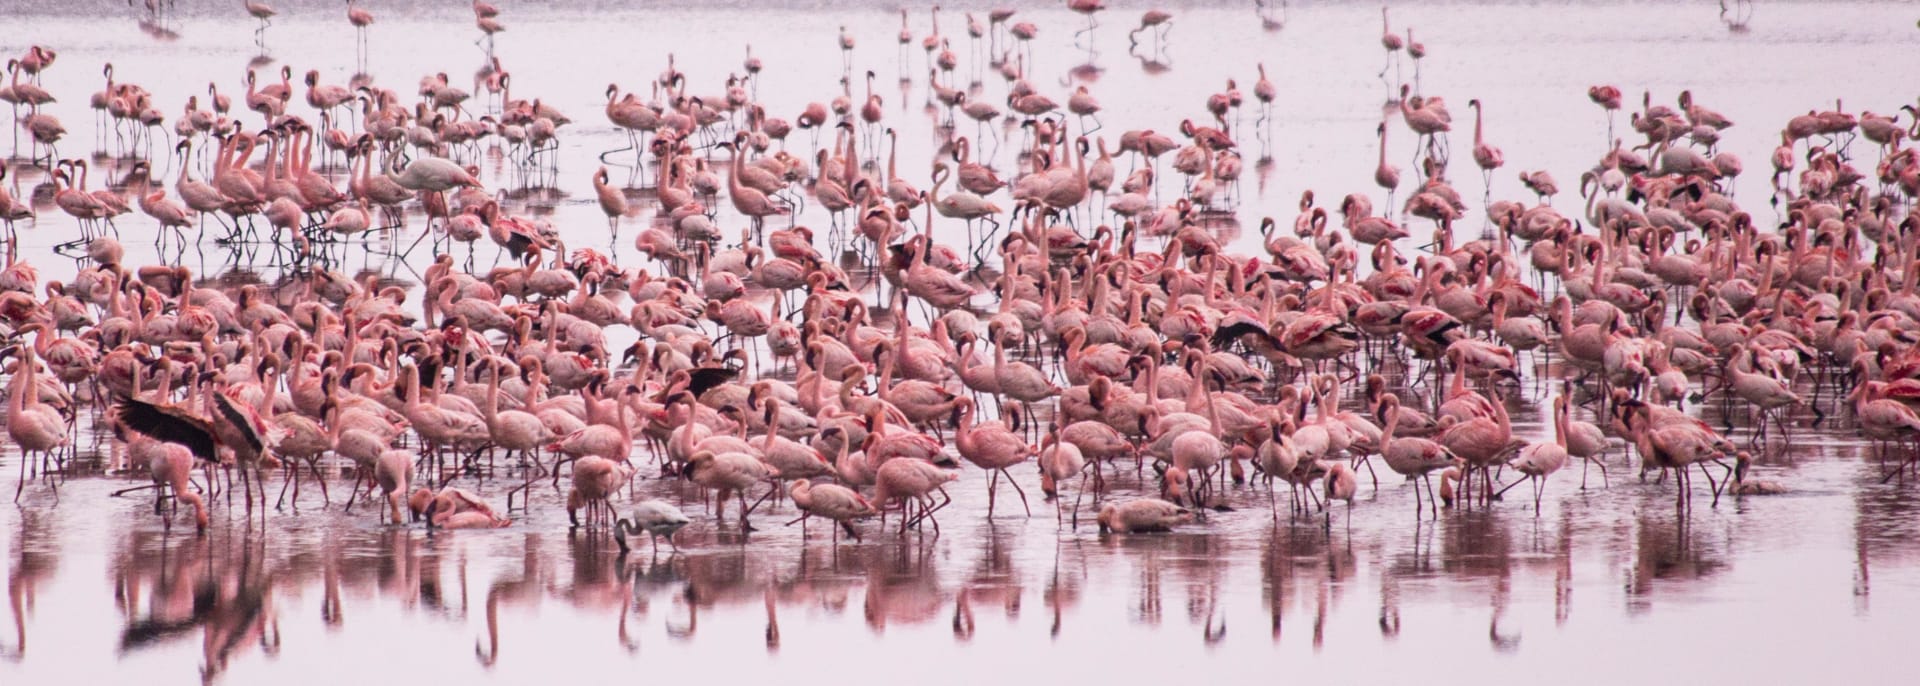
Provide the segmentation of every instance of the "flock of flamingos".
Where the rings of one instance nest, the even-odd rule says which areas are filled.
[[[1782,449],[1806,418],[1849,423],[1875,442],[1887,481],[1920,465],[1920,151],[1916,104],[1883,114],[1814,108],[1781,124],[1769,209],[1749,210],[1725,193],[1744,165],[1716,142],[1733,121],[1688,94],[1632,97],[1604,84],[1586,93],[1607,120],[1609,148],[1577,176],[1578,212],[1550,204],[1563,187],[1545,170],[1520,173],[1527,195],[1469,204],[1449,181],[1454,123],[1447,100],[1415,88],[1424,46],[1380,13],[1393,115],[1380,124],[1375,188],[1349,178],[1345,197],[1309,194],[1260,227],[1264,254],[1232,253],[1214,227],[1238,210],[1241,154],[1279,97],[1262,64],[1245,92],[1233,81],[1167,129],[1100,133],[1098,94],[1027,80],[1022,49],[1041,30],[1011,9],[965,17],[966,38],[934,7],[932,32],[917,33],[903,10],[899,52],[926,51],[928,86],[944,115],[937,161],[881,159],[900,127],[852,64],[853,34],[840,32],[844,88],[798,110],[757,101],[758,59],[703,92],[672,66],[641,87],[608,86],[602,121],[523,97],[496,57],[471,94],[438,73],[402,87],[262,71],[198,94],[156,94],[37,45],[10,59],[1,95],[28,144],[0,201],[8,241],[0,297],[15,493],[58,489],[107,438],[107,472],[150,481],[156,516],[205,528],[216,514],[265,520],[291,499],[370,506],[382,521],[449,528],[504,527],[540,493],[559,493],[575,526],[667,541],[691,520],[676,503],[630,496],[634,479],[685,479],[702,489],[717,526],[760,527],[798,515],[828,522],[831,535],[934,533],[962,469],[987,472],[988,517],[1031,512],[1035,484],[1066,526],[1126,533],[1164,531],[1264,502],[1274,518],[1326,525],[1364,489],[1414,488],[1416,516],[1486,506],[1524,485],[1536,512],[1551,489],[1619,486],[1624,466],[1673,493],[1677,505],[1787,490],[1748,473],[1757,456]],[[466,161],[479,146],[501,146],[522,168],[558,173],[552,152],[568,126],[616,126],[632,145],[600,156],[641,170],[624,189],[604,166],[591,177],[615,250],[565,246],[549,221],[515,214]],[[279,288],[223,288],[174,264],[123,265],[121,240],[196,241],[267,251],[292,276]],[[420,233],[437,255],[417,285],[335,272],[351,253],[402,230]],[[77,138],[41,106],[87,96],[99,146],[111,137],[136,164],[108,185],[89,178],[88,160],[61,157]],[[1507,403],[1521,395],[1552,398],[1551,439],[1516,438]],[[965,86],[955,79],[959,42],[986,43],[1001,84]],[[1485,175],[1510,174],[1473,101],[1472,165]],[[1167,41],[1175,17],[1153,10],[1130,33],[1134,42]],[[1421,153],[1405,172],[1386,158],[1388,135],[1418,136]],[[975,157],[985,127],[1004,129],[1013,163]],[[82,266],[71,282],[42,281],[31,261],[74,259]],[[20,255],[20,235],[71,233],[54,254]],[[499,9],[473,2],[483,50],[505,26]],[[476,269],[472,245],[496,243],[509,264]],[[810,202],[832,216],[826,229],[793,221]],[[366,37],[376,18],[351,1],[344,16]],[[639,343],[609,348],[610,327],[631,327]],[[1092,28],[1101,0],[1068,0]],[[274,9],[246,1],[264,36]],[[1414,60],[1414,83],[1396,84],[1402,53]],[[645,260],[615,258],[627,236]],[[1722,423],[1687,408],[1719,407]]]

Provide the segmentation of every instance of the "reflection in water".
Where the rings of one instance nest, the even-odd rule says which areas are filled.
[[[945,595],[934,571],[929,567],[927,558],[911,545],[886,546],[868,566],[865,589],[864,615],[869,628],[876,634],[882,633],[890,623],[917,624],[928,622],[936,618],[945,602]]]
[[[539,536],[530,533],[525,537],[519,573],[504,573],[489,584],[484,602],[485,630],[484,644],[476,640],[474,652],[476,658],[483,667],[493,667],[500,654],[500,621],[499,614],[502,604],[516,605],[536,603],[539,598],[537,592],[541,586],[544,569],[539,556]]]
[[[1730,34],[1746,34],[1751,32],[1750,22],[1754,12],[1754,3],[1750,0],[1720,0],[1719,7],[1719,18]]]
[[[1398,637],[1401,629],[1400,602],[1400,587],[1398,574],[1384,573],[1380,575],[1380,607],[1378,624],[1383,638],[1393,639]]]
[[[1554,614],[1556,626],[1564,626],[1571,616],[1573,588],[1573,577],[1571,547],[1573,524],[1570,511],[1563,511],[1559,524],[1559,533],[1552,554],[1554,570]]]
[[[1240,551],[1233,538],[1218,535],[1054,536],[1015,525],[980,531],[971,550],[915,540],[840,545],[694,546],[698,551],[661,557],[615,555],[603,537],[519,531],[494,536],[426,535],[419,530],[304,528],[272,539],[241,527],[196,537],[139,527],[116,536],[106,560],[107,590],[121,625],[113,651],[120,659],[195,650],[202,679],[212,680],[242,663],[284,660],[287,650],[309,655],[351,635],[403,636],[427,627],[470,626],[476,667],[501,670],[508,655],[550,658],[552,637],[534,629],[560,615],[580,618],[567,633],[576,650],[638,656],[652,635],[655,655],[711,640],[735,644],[744,623],[768,656],[827,640],[856,601],[870,641],[920,635],[934,627],[958,644],[975,644],[1024,625],[1027,586],[1039,585],[1047,634],[1061,646],[1120,630],[1098,618],[1120,602],[1134,631],[1194,637],[1205,648],[1235,645],[1230,625],[1259,615],[1269,627],[1266,643],[1288,647],[1288,616],[1304,613],[1311,650],[1328,653],[1368,639],[1410,646],[1452,622],[1433,623],[1436,600],[1479,617],[1492,654],[1520,654],[1529,617],[1551,618],[1554,627],[1578,626],[1572,612],[1575,593],[1619,594],[1629,617],[1655,614],[1656,598],[1692,596],[1736,570],[1724,530],[1655,506],[1614,528],[1588,527],[1574,507],[1546,521],[1515,520],[1495,510],[1460,512],[1380,538],[1325,536],[1315,520],[1266,528],[1257,551]],[[46,625],[44,588],[62,569],[56,514],[25,509],[12,527],[7,585],[12,634],[3,654],[16,665],[27,656],[29,630]],[[1912,546],[1873,526],[1855,526],[1855,614],[1868,617],[1869,556],[1892,550],[1894,559],[1912,558]],[[1862,497],[1860,521],[1913,517],[1902,497]],[[1258,596],[1235,581],[1244,562],[1260,573]],[[1352,589],[1372,589],[1375,602],[1344,607]],[[1169,625],[1169,602],[1182,603],[1187,622]],[[1369,629],[1357,634],[1347,617],[1363,618]],[[299,639],[282,644],[283,624]],[[481,610],[467,616],[470,596]]]
[[[1278,32],[1285,28],[1287,19],[1287,0],[1255,0],[1254,4],[1256,15],[1260,20],[1262,30],[1268,32]]]
[[[1634,560],[1627,579],[1626,590],[1627,610],[1632,614],[1643,614],[1652,609],[1655,595],[1661,593],[1677,594],[1684,589],[1696,588],[1691,582],[1706,580],[1724,571],[1723,550],[1715,549],[1725,543],[1708,539],[1688,517],[1675,517],[1671,511],[1656,509],[1634,522],[1633,548]]]
[[[232,660],[257,647],[264,656],[273,657],[280,649],[279,620],[273,603],[278,572],[265,566],[263,542],[243,532],[236,543],[215,547],[216,537],[190,537],[136,532],[127,538],[113,568],[116,602],[125,615],[117,652],[123,657],[146,650],[161,649],[200,633],[202,679],[210,681],[225,671]]]
[[[56,541],[49,523],[54,518],[46,513],[22,509],[19,529],[9,553],[8,603],[14,632],[12,648],[0,647],[0,653],[15,661],[26,658],[28,649],[28,614],[34,607],[38,585],[52,577],[57,568]]]

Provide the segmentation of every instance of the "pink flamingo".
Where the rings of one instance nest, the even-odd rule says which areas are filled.
[[[1537,516],[1541,509],[1541,500],[1546,477],[1564,467],[1569,458],[1567,443],[1566,413],[1562,402],[1556,397],[1554,409],[1555,413],[1554,424],[1555,435],[1553,443],[1537,442],[1527,444],[1509,464],[1526,477],[1526,481],[1533,484]]]
[[[874,471],[875,491],[871,503],[884,514],[894,500],[901,500],[901,533],[924,520],[933,524],[935,535],[939,534],[939,526],[934,514],[951,502],[951,496],[944,489],[945,484],[958,480],[958,473],[943,469],[924,459],[902,457],[885,461]],[[937,491],[943,499],[936,505],[931,495]],[[909,510],[916,504],[919,510],[909,517]]]
[[[740,452],[729,452],[718,454],[708,450],[702,450],[695,453],[689,458],[686,468],[687,476],[702,487],[718,491],[716,501],[722,509],[728,497],[737,493],[740,509],[740,521],[742,529],[748,531],[753,530],[747,518],[753,508],[746,501],[746,491],[753,486],[770,481],[774,474],[764,463],[752,455]]]
[[[1004,475],[1022,499],[1023,506],[1029,517],[1031,512],[1023,490],[1006,470],[1022,463],[1036,451],[1000,421],[984,422],[976,425],[974,421],[975,406],[971,398],[958,399],[955,442],[961,456],[982,469],[990,472],[988,517],[992,518],[998,479]]]
[[[1410,436],[1394,436],[1400,425],[1402,410],[1398,396],[1387,394],[1381,399],[1382,419],[1384,425],[1381,454],[1384,461],[1395,472],[1411,479],[1419,479],[1425,483],[1432,501],[1430,472],[1457,464],[1460,459],[1440,443],[1425,438]],[[1419,485],[1415,484],[1416,516],[1420,513]]]
[[[1154,498],[1142,498],[1116,503],[1109,502],[1102,507],[1097,519],[1100,532],[1137,533],[1168,532],[1175,526],[1192,522],[1195,518],[1195,511],[1170,502]]]
[[[26,465],[37,452],[43,459],[53,452],[68,445],[69,440],[65,422],[56,409],[39,401],[39,387],[36,381],[39,363],[31,346],[22,346],[17,349],[21,356],[12,371],[9,393],[8,434],[21,449],[21,473],[15,496],[16,503],[26,480]]]
[[[830,520],[838,526],[832,535],[836,546],[839,532],[843,530],[857,541],[861,538],[851,521],[879,514],[877,509],[867,499],[851,489],[837,484],[815,484],[807,479],[797,479],[789,486],[789,493],[795,505],[804,513],[797,521],[802,522],[804,538],[805,519],[817,515]]]

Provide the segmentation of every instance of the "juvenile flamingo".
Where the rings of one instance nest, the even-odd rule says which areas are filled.
[[[615,540],[624,555],[629,550],[627,538],[643,531],[651,537],[655,554],[657,554],[657,543],[662,537],[667,540],[674,551],[679,551],[673,536],[690,523],[691,519],[677,508],[667,502],[656,499],[649,499],[635,505],[631,517],[618,519],[615,523]]]

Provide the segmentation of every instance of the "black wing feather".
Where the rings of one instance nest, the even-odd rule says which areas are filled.
[[[236,433],[242,437],[255,455],[263,452],[264,444],[256,428],[248,416],[233,404],[232,400],[223,394],[215,393],[214,397],[216,406],[223,417],[237,429]]]
[[[1216,329],[1211,338],[1211,343],[1215,349],[1223,349],[1244,335],[1253,334],[1266,341],[1276,349],[1281,347],[1280,342],[1266,329],[1256,324],[1245,321],[1237,321],[1227,326]]]
[[[1451,335],[1463,325],[1456,320],[1451,320],[1426,335],[1430,340],[1439,345],[1444,346],[1448,345],[1456,339]]]
[[[737,376],[737,370],[721,367],[704,367],[691,370],[688,390],[697,398],[703,395],[706,391],[730,381]]]
[[[115,418],[122,426],[159,441],[177,443],[187,447],[197,458],[208,461],[217,461],[217,440],[210,425],[204,420],[175,407],[158,405],[128,397],[121,399],[115,410]]]

